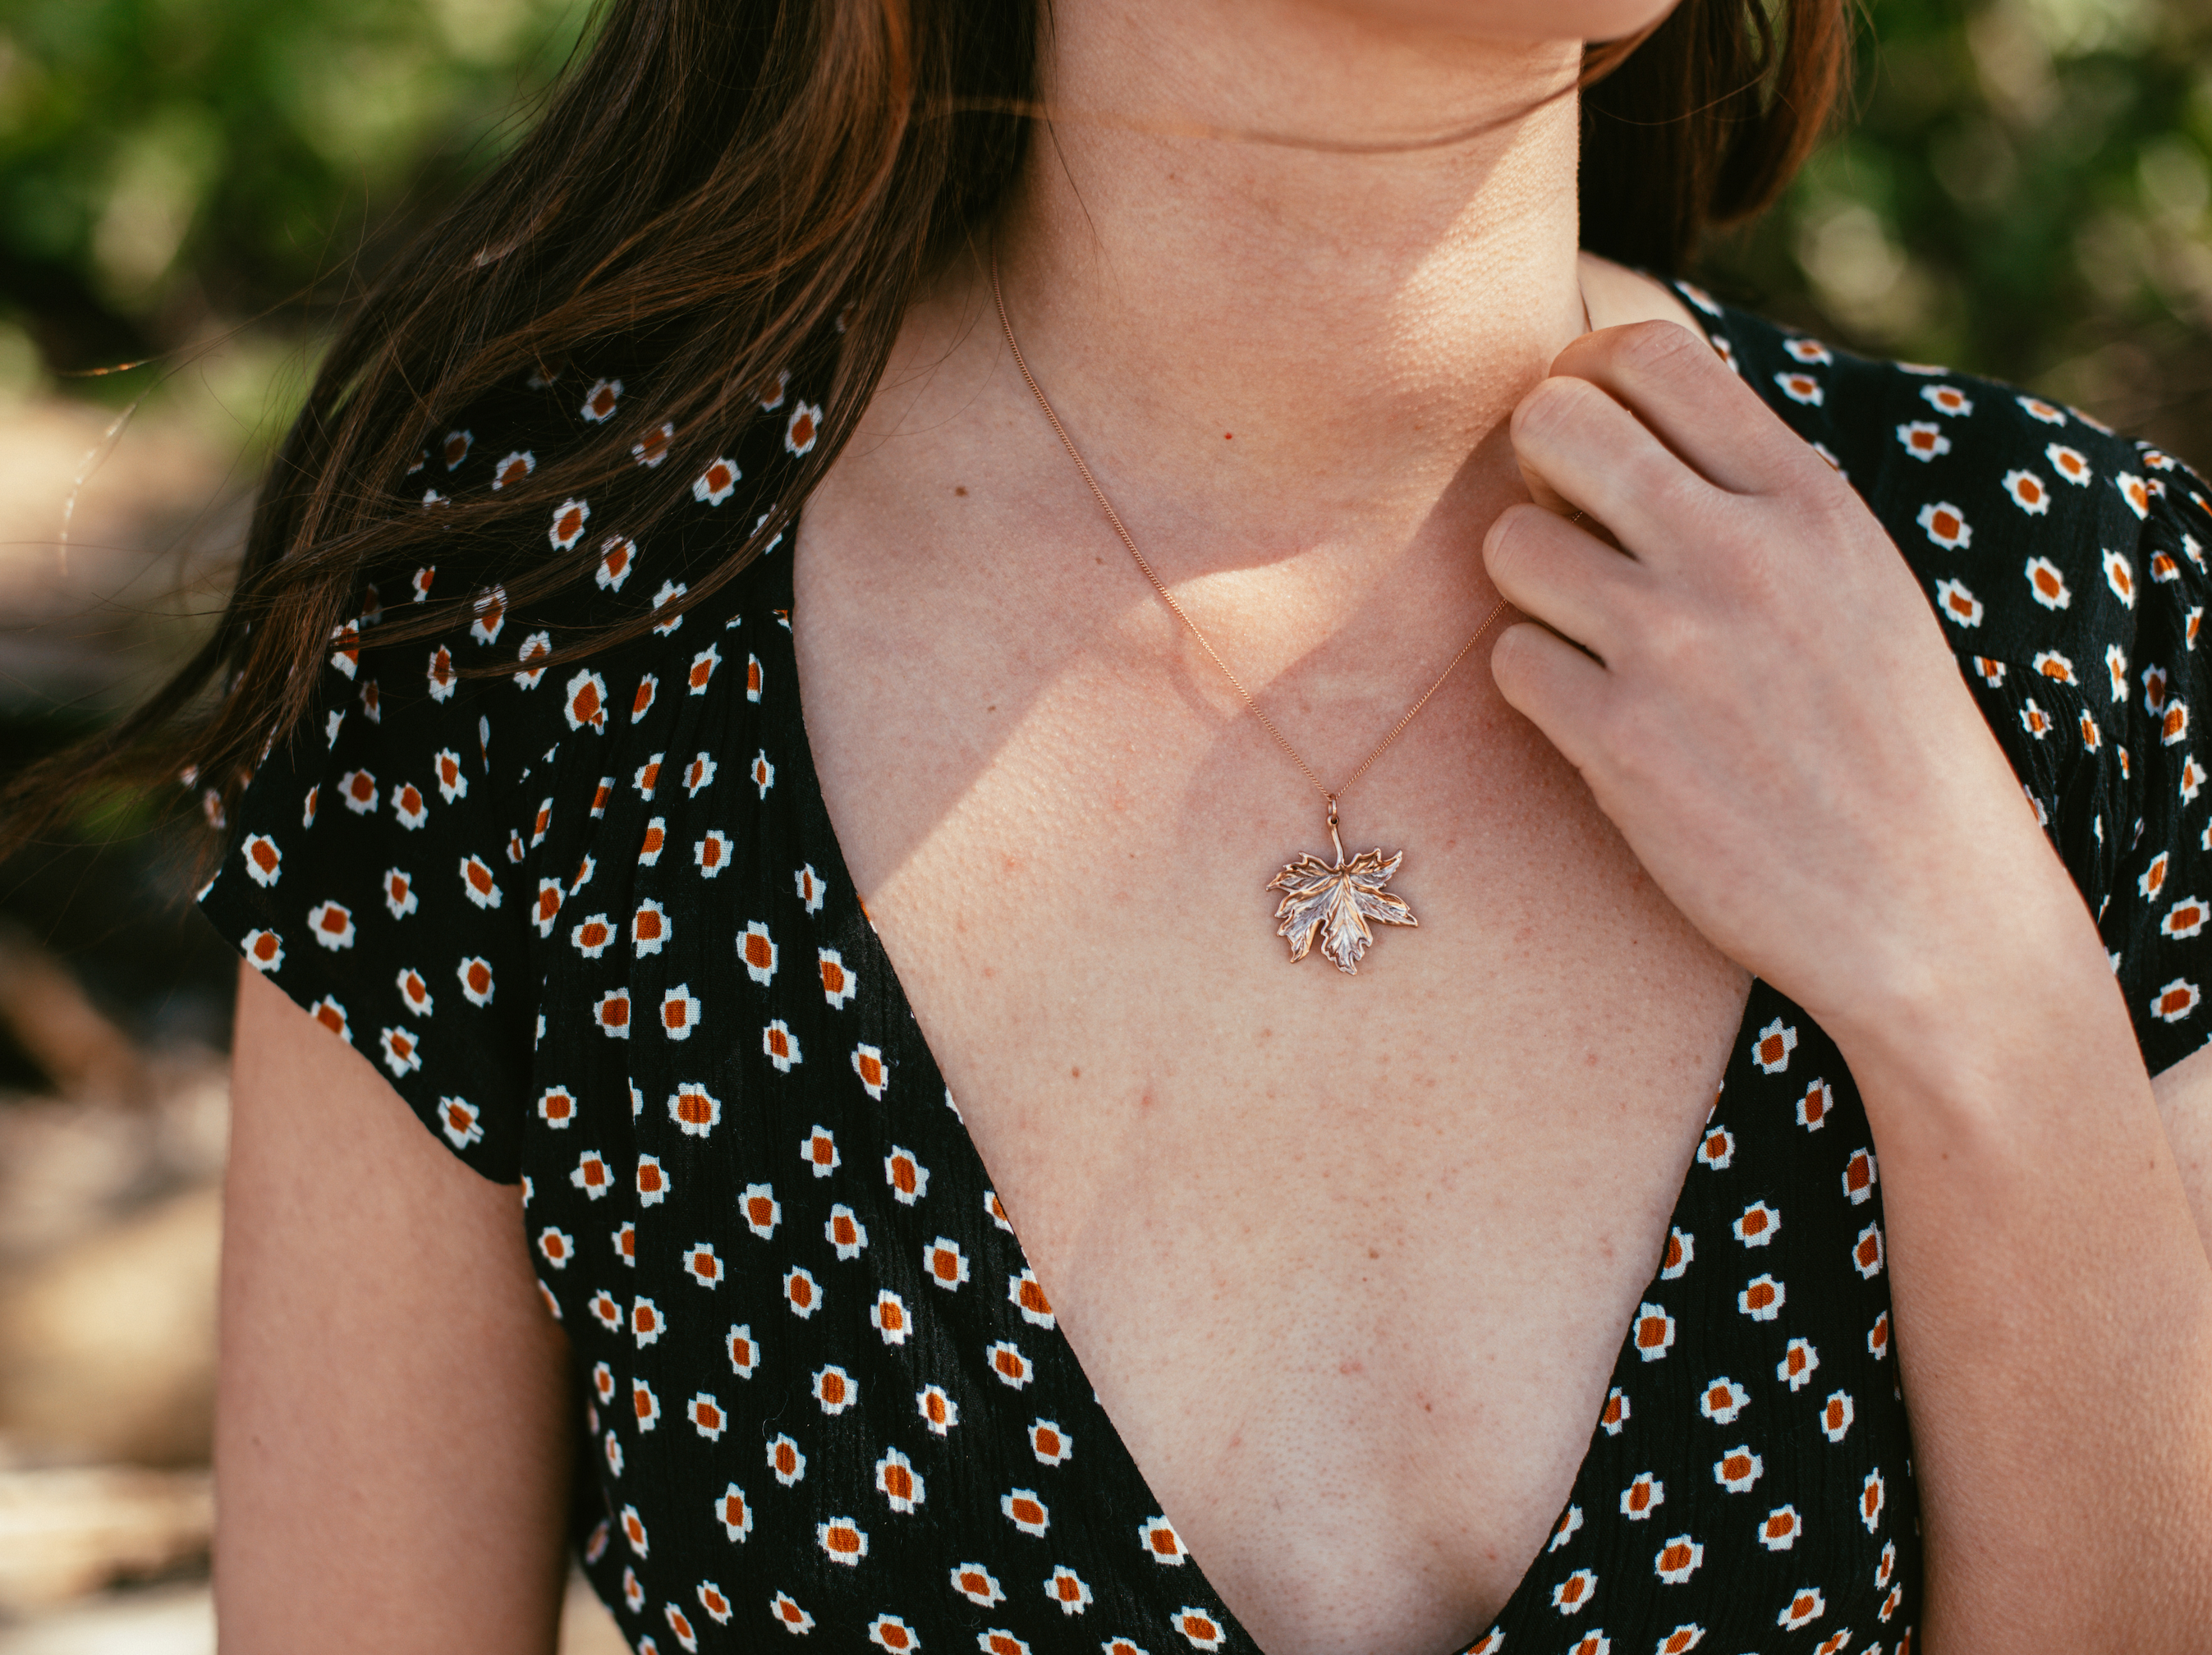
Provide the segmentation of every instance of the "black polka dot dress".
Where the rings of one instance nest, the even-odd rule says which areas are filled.
[[[637,1651],[805,1649],[1160,1655],[1255,1649],[1149,1491],[1067,1344],[861,907],[825,814],[796,696],[787,543],[703,603],[578,665],[534,666],[557,642],[638,606],[663,609],[703,564],[744,538],[815,437],[819,409],[790,383],[700,473],[687,518],[638,542],[574,499],[551,513],[552,543],[599,548],[598,579],[526,617],[459,567],[394,571],[333,646],[314,722],[264,762],[203,909],[255,967],[374,1063],[434,1132],[486,1178],[520,1183],[540,1286],[582,1375],[580,1558]],[[1803,1011],[1758,983],[1565,1511],[1494,1625],[1467,1630],[1480,1655],[1910,1655],[1922,1578],[1911,1444],[1893,1345],[1878,1149],[1838,1049]],[[1855,360],[1687,290],[1718,350],[1868,500],[1920,579],[1981,707],[2099,923],[2154,1073],[2205,1041],[2212,815],[2194,722],[2212,688],[2200,651],[2212,489],[2172,460],[2038,399],[1947,372]],[[573,372],[494,399],[423,453],[425,492],[452,498],[517,476],[621,406],[621,384]],[[379,617],[431,592],[475,598],[444,641],[379,646]]]

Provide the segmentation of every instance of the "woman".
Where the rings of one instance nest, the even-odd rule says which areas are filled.
[[[2208,808],[2188,718],[2203,698],[2204,484],[2064,410],[1940,371],[1863,364],[1586,252],[1579,244],[1666,269],[1705,221],[1756,206],[1804,150],[1833,82],[1838,8],[1801,0],[1762,93],[1755,21],[1719,0],[1668,18],[1658,0],[1059,1],[1042,31],[1024,6],[785,11],[631,0],[508,170],[410,262],[338,350],[285,458],[218,661],[243,670],[198,760],[217,779],[270,749],[249,786],[210,792],[235,824],[205,908],[245,950],[226,1269],[218,1589],[226,1648],[544,1649],[569,1536],[635,1647],[1173,1651],[2195,1649],[2212,1575],[2212,1061],[2203,1051]],[[1656,32],[1588,94],[1583,44]]]

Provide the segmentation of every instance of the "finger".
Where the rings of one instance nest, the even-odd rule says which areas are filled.
[[[1605,667],[1534,621],[1521,621],[1504,630],[1492,648],[1491,666],[1494,680],[1507,703],[1529,719],[1578,771],[1584,771],[1601,707],[1613,686]]]
[[[1553,375],[1583,379],[1601,388],[1638,418],[1662,443],[1714,486],[1737,494],[1773,493],[1813,457],[1807,446],[1702,338],[1675,324],[1655,321],[1605,330],[1580,336],[1553,361]]]
[[[1682,538],[1686,527],[1692,532],[1728,498],[1662,444],[1637,417],[1595,384],[1581,379],[1554,377],[1538,383],[1514,410],[1509,430],[1522,470],[1538,472],[1553,489],[1607,527],[1631,555],[1645,561]]]
[[[1482,544],[1486,567],[1498,591],[1517,609],[1601,659],[1609,659],[1613,643],[1632,611],[1642,573],[1633,560],[1608,547],[1583,528],[1534,505],[1507,507],[1492,524]]]
[[[1563,520],[1571,520],[1583,515],[1575,505],[1560,495],[1541,475],[1520,464],[1516,456],[1522,480],[1531,499],[1536,506]]]
[[[1515,460],[1522,482],[1532,500],[1539,507],[1564,522],[1571,522],[1603,544],[1617,551],[1621,549],[1601,521],[1563,497],[1540,474],[1533,470],[1516,456]]]

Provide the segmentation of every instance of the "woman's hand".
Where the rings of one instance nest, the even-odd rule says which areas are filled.
[[[1511,439],[1534,493],[1559,497],[1609,530],[1618,550],[1585,526],[1533,504],[1504,511],[1486,536],[1485,558],[1498,590],[1532,620],[1505,630],[1491,657],[1499,688],[1576,766],[1647,870],[1715,946],[1794,998],[1837,1034],[1910,1025],[1936,985],[1971,984],[1978,964],[2025,947],[2048,957],[2056,937],[2102,967],[2094,926],[1965,685],[1928,601],[1888,536],[1844,479],[1763,405],[1702,340],[1671,323],[1644,323],[1586,335],[1565,350],[1512,415]]]
[[[2197,1651],[2212,1592],[2212,1521],[2202,1493],[2212,1471],[2212,1273],[2096,928],[1968,693],[1927,601],[1894,544],[1849,488],[1692,334],[1670,324],[1639,324],[1580,338],[1515,412],[1511,436],[1534,493],[1579,507],[1618,543],[1534,504],[1501,513],[1484,547],[1497,587],[1528,615],[1492,651],[1500,691],[1573,761],[1649,872],[1711,943],[1799,1003],[1836,1039],[1864,1102],[1878,1152],[1901,1374],[1911,1402],[1929,1579],[1919,1634],[1948,1655],[2065,1648]],[[2052,1534],[2068,1536],[2067,1567],[2049,1567]]]

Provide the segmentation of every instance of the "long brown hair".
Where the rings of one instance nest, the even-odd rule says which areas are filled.
[[[775,515],[678,602],[702,600],[780,531],[836,457],[873,391],[912,294],[950,243],[988,221],[1018,172],[1032,126],[1036,64],[1050,0],[605,0],[604,16],[533,133],[368,293],[333,343],[265,481],[229,605],[206,645],[148,701],[98,737],[25,773],[0,801],[0,849],[21,843],[94,786],[185,777],[215,824],[268,743],[287,738],[307,709],[333,634],[350,619],[367,573],[405,559],[465,561],[494,571],[518,606],[566,585],[590,565],[586,549],[549,555],[538,533],[551,502],[592,490],[641,535],[685,496],[700,458],[686,433],[723,434],[781,370],[806,361],[825,387],[817,440]],[[1844,1],[1685,1],[1646,37],[1586,54],[1580,194],[1584,246],[1629,264],[1678,273],[1708,226],[1747,217],[1772,199],[1815,142],[1839,92],[1850,39]],[[427,512],[408,472],[429,433],[494,389],[562,361],[650,340],[650,384],[631,385],[618,420],[514,487]],[[464,596],[385,613],[380,643],[442,632]],[[641,469],[630,458],[665,421],[677,464]],[[564,656],[635,636],[654,616],[612,624]]]

